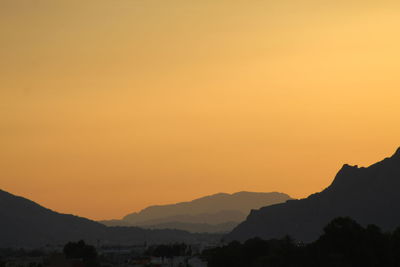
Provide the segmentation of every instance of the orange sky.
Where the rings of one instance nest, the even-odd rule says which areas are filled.
[[[281,191],[296,197],[304,197],[329,185],[342,163],[368,165],[391,155],[400,144],[400,4],[395,1],[369,1],[273,0],[269,1],[221,0],[182,1],[174,0],[0,0],[0,188],[29,198],[57,211],[99,219],[118,218],[149,205],[182,201],[217,192],[254,191]]]

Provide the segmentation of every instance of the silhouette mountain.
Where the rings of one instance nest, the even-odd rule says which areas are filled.
[[[196,242],[200,240],[214,240],[218,239],[219,235],[192,234],[185,231],[173,230],[149,230],[136,227],[107,227],[97,222],[84,218],[71,215],[57,213],[49,209],[43,207],[28,199],[16,196],[2,190],[0,190],[0,247],[36,247],[43,246],[47,244],[54,245],[62,245],[69,241],[74,241],[82,239],[90,243],[95,244],[99,241],[103,244],[134,244],[148,242],[148,243],[173,242]]]
[[[322,232],[322,228],[335,217],[346,216],[353,218],[362,225],[374,224],[385,230],[391,230],[400,225],[400,175],[400,147],[393,156],[375,164],[367,168],[355,166],[344,165],[335,178],[332,184],[320,193],[312,194],[307,198],[299,200],[290,200],[285,203],[264,207],[258,210],[252,210],[247,219],[235,228],[231,233],[226,236],[226,240],[246,240],[253,237],[259,237],[264,239],[279,238],[288,235],[300,241],[309,242],[315,240]]]
[[[251,209],[256,209],[261,207],[283,202],[291,198],[286,194],[274,192],[270,193],[240,192],[232,194],[221,193],[199,198],[189,202],[182,202],[168,205],[150,206],[137,213],[133,213],[126,216],[121,220],[100,221],[107,226],[124,225],[132,225],[146,228],[159,229],[168,226],[168,228],[185,230],[193,232],[199,232],[199,230],[208,230],[204,232],[227,232],[231,230],[235,222],[237,224],[245,219]]]

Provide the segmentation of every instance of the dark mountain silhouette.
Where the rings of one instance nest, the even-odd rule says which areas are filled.
[[[321,192],[311,195],[305,199],[288,201],[284,203],[262,208],[258,210],[252,210],[247,219],[226,236],[227,240],[246,240],[253,237],[259,237],[264,239],[279,238],[289,235],[297,240],[308,242],[316,239],[322,232],[323,226],[335,217],[344,216],[351,217],[363,225],[374,224],[385,230],[391,230],[400,225],[400,173],[400,147],[393,156],[375,164],[367,168],[354,166],[344,165],[338,173],[330,186]]]
[[[126,216],[121,220],[100,221],[107,226],[124,225],[131,225],[147,228],[160,228],[166,226],[169,228],[180,229],[198,233],[200,229],[207,230],[206,232],[224,232],[232,230],[233,222],[237,224],[245,219],[251,209],[255,209],[274,204],[283,202],[291,198],[286,194],[274,192],[270,193],[239,192],[232,194],[221,193],[204,197],[188,202],[183,202],[169,205],[151,206],[137,213],[133,213]]]
[[[83,218],[71,215],[61,214],[45,208],[27,199],[13,195],[7,192],[0,190],[0,247],[36,247],[48,244],[55,245],[82,239],[90,243],[97,243],[99,241],[105,244],[134,244],[147,242],[151,243],[158,242],[196,242],[200,240],[215,240],[219,238],[219,235],[191,234],[185,231],[173,230],[148,230],[135,227],[107,227],[100,223]]]

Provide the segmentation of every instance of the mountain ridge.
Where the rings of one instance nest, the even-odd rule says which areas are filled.
[[[163,230],[156,229],[154,230],[144,229],[137,227],[108,227],[100,223],[78,216],[67,214],[58,213],[42,206],[30,200],[10,193],[0,189],[0,247],[39,247],[49,245],[64,245],[66,242],[83,239],[89,243],[96,244],[100,241],[104,244],[129,244],[167,242],[185,242],[189,243],[201,240],[218,240],[219,235],[201,234],[193,234],[186,231],[176,230],[171,229]]]
[[[193,226],[201,224],[216,225],[214,226],[225,224],[230,226],[223,231],[229,231],[232,225],[227,223],[235,222],[238,223],[245,219],[251,209],[258,208],[286,201],[291,198],[289,195],[277,192],[257,192],[241,191],[232,194],[226,193],[219,193],[198,198],[191,201],[180,202],[172,204],[160,205],[153,205],[134,213],[128,214],[120,220],[99,221],[106,225],[132,225],[146,228],[150,226],[159,225],[166,225],[174,223],[178,230],[180,225],[185,224],[185,230],[189,230],[188,226],[192,224]],[[198,227],[192,231],[197,231]]]
[[[322,232],[322,227],[332,219],[341,216],[348,216],[353,218],[363,225],[370,224],[375,224],[386,230],[392,229],[400,224],[400,215],[396,212],[400,207],[400,165],[400,147],[392,156],[366,167],[351,166],[345,163],[335,177],[332,183],[325,189],[306,198],[298,200],[291,200],[284,203],[273,205],[256,210],[252,210],[246,220],[237,226],[231,233],[225,237],[229,240],[245,240],[252,237],[258,237],[266,239],[277,238],[289,235],[300,241],[309,242],[315,240]]]
[[[143,209],[138,212],[134,212],[123,217],[123,219],[128,220],[129,220],[130,216],[142,213],[147,213],[155,209],[170,207],[174,207],[178,206],[183,207],[190,205],[194,203],[198,203],[206,201],[212,201],[216,199],[221,199],[236,198],[245,195],[259,195],[261,196],[266,194],[269,195],[283,196],[289,198],[290,198],[290,196],[286,194],[278,192],[259,192],[239,191],[241,192],[231,193],[233,194],[225,193],[218,193],[194,199],[195,200],[173,203],[174,204],[156,205],[152,205],[147,207]],[[228,209],[224,209],[226,210],[230,210],[229,207]],[[189,214],[191,213],[187,213],[185,214]]]

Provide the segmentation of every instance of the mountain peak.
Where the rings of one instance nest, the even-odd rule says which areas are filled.
[[[380,227],[385,231],[391,231],[400,225],[400,214],[396,211],[400,210],[400,178],[400,147],[391,158],[387,158],[368,167],[361,167],[345,164],[337,174],[333,182],[328,188],[305,199],[274,205],[253,211],[248,217],[227,236],[225,240],[238,240],[242,241],[254,237],[259,237],[263,239],[279,238],[288,235],[297,240],[307,242],[315,240],[323,231],[323,227],[332,219],[339,216],[349,216],[363,225],[374,224]]]
[[[348,164],[344,164],[335,177],[330,187],[327,187],[330,189],[335,188],[342,187],[347,184],[348,184],[350,180],[355,180],[351,178],[353,178],[358,175],[355,174],[361,169],[356,165],[352,166]]]
[[[344,164],[337,174],[336,177],[336,178],[344,176],[346,176],[354,174],[354,172],[358,171],[360,169],[357,164],[353,166],[348,164]]]

